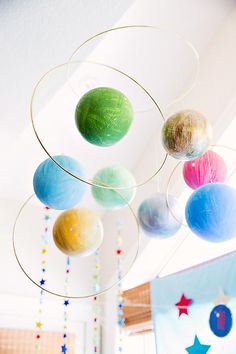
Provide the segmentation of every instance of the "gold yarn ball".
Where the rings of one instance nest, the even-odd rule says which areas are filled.
[[[55,244],[58,248],[60,250],[67,255],[74,256],[87,256],[93,254],[100,246],[103,240],[103,225],[100,218],[97,214],[90,210],[85,208],[76,208],[67,210],[61,214],[59,216],[55,222],[53,228],[53,237]]]

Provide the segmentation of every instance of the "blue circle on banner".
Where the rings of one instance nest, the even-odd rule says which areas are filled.
[[[216,305],[218,306],[214,307],[210,315],[209,324],[210,322],[210,327],[213,333],[218,337],[224,337],[228,335],[231,330],[233,322],[232,318],[232,314],[230,310],[227,306],[223,305]]]

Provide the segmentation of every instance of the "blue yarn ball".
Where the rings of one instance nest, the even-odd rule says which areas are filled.
[[[69,175],[68,173],[63,170],[58,166],[49,158],[41,163],[36,170],[33,179],[33,186],[36,195],[41,202],[52,209],[63,210],[72,208],[79,203],[86,189],[86,184]],[[60,155],[53,157],[59,164],[72,173],[82,178],[84,177],[84,172],[82,167],[78,161],[68,156]]]
[[[236,236],[236,190],[229,186],[221,183],[210,183],[198,188],[190,197],[186,205],[185,214],[187,223],[191,230],[198,236],[210,242],[221,242],[226,241]]]
[[[168,207],[165,194],[159,193],[143,201],[139,207],[138,212],[138,219],[141,227],[146,234],[151,237],[162,238],[164,239],[172,236],[178,231],[181,226],[182,219],[179,211],[177,199],[169,195],[168,201],[171,211]]]

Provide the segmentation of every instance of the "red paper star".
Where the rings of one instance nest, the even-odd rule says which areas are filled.
[[[183,293],[180,300],[180,301],[174,305],[178,308],[179,312],[179,317],[183,314],[189,315],[188,314],[188,306],[192,303],[192,299],[188,298],[187,299]]]

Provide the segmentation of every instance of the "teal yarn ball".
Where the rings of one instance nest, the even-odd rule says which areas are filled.
[[[86,184],[73,177],[57,165],[52,159],[48,158],[39,165],[34,173],[33,182],[34,191],[38,199],[45,205],[53,209],[59,210],[63,210],[72,208],[79,203],[86,189]],[[57,162],[67,170],[79,177],[84,178],[84,170],[78,161],[68,156],[60,155],[53,157]]]
[[[99,184],[103,184],[115,188],[124,187],[128,188],[115,190],[100,187],[92,186],[92,194],[94,198],[102,207],[112,209],[119,209],[125,206],[132,201],[134,197],[136,192],[136,187],[135,189],[136,182],[132,174],[125,168],[121,166],[111,166],[102,169],[97,172],[93,178],[93,182]]]
[[[88,91],[80,100],[77,105],[75,113],[75,119],[77,127],[84,139],[90,143],[101,147],[105,147],[113,145],[122,139],[127,133],[131,125],[133,118],[133,110],[131,104],[126,96],[121,92],[112,88],[100,87]]]

